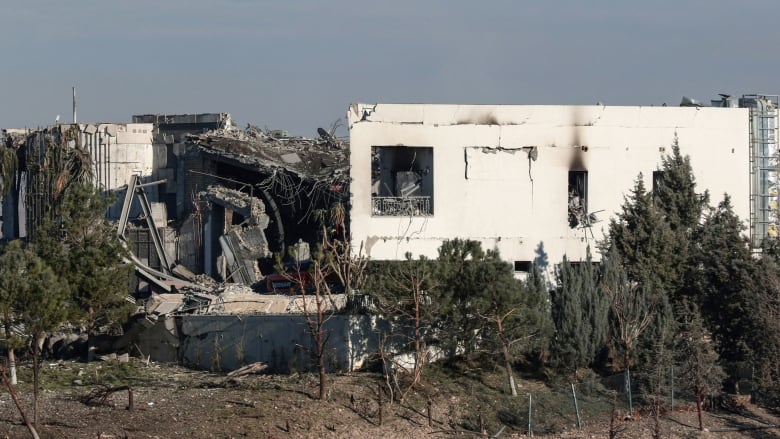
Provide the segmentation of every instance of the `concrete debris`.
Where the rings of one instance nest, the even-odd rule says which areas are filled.
[[[295,296],[259,294],[251,292],[236,292],[234,293],[223,293],[209,309],[209,314],[214,315],[270,314],[275,315],[304,315],[304,309],[311,313],[316,309],[316,300],[314,296]],[[331,299],[326,301],[326,311],[330,312],[346,308],[346,298],[344,294],[332,295]]]
[[[198,196],[201,200],[207,200],[220,205],[241,215],[250,226],[260,226],[264,229],[268,225],[269,219],[265,212],[265,206],[261,200],[243,192],[226,188],[227,187],[212,185],[205,191],[199,193]]]
[[[349,165],[347,143],[330,135],[314,139],[299,137],[291,137],[277,131],[266,131],[250,126],[246,131],[225,129],[212,131],[204,134],[194,134],[189,136],[189,142],[199,148],[203,153],[237,161],[243,164],[268,171],[281,170],[291,173],[304,180],[326,180],[347,182]]]
[[[221,285],[209,291],[199,291],[186,287],[182,293],[172,294],[152,294],[147,300],[142,312],[146,315],[146,322],[142,322],[146,327],[153,325],[158,318],[171,315],[199,314],[206,315],[302,315],[307,311],[312,312],[316,307],[316,299],[314,295],[308,295],[304,297],[297,295],[273,294],[259,294],[246,284],[230,283]],[[345,310],[347,306],[347,296],[343,294],[333,294],[326,299],[326,312],[337,312]]]
[[[166,315],[180,310],[184,304],[184,300],[185,296],[182,294],[154,294],[145,302],[145,312],[151,314]]]
[[[598,221],[598,219],[595,213],[588,213],[585,204],[584,200],[580,197],[576,191],[570,191],[568,197],[568,212],[569,226],[572,228],[589,228]]]
[[[220,206],[232,214],[238,214],[244,219],[239,225],[225,224],[230,230],[218,238],[225,262],[225,268],[227,272],[221,273],[221,278],[231,281],[249,285],[255,284],[264,278],[257,260],[272,256],[265,233],[270,220],[266,214],[263,202],[249,194],[219,186],[209,186],[208,190],[198,194],[199,198]]]

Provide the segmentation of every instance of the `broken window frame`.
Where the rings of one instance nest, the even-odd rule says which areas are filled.
[[[567,198],[567,202],[568,220],[570,228],[587,227],[589,223],[588,210],[588,171],[582,170],[570,170],[568,173]]]
[[[372,146],[371,155],[371,209],[373,217],[423,217],[432,216],[434,212],[433,207],[434,184],[433,173],[433,147],[427,146]]]

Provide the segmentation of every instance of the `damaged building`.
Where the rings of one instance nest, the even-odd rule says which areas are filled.
[[[278,276],[275,255],[292,254],[296,263],[305,263],[320,231],[315,212],[339,202],[344,206],[353,248],[373,260],[402,260],[407,253],[435,258],[443,241],[458,238],[479,240],[484,248],[497,249],[521,276],[540,256],[555,265],[565,256],[573,260],[585,258],[588,246],[603,238],[609,219],[617,213],[640,172],[648,191],[661,182],[660,165],[675,141],[691,160],[699,191],[709,191],[716,199],[729,192],[735,213],[749,222],[753,246],[758,247],[763,237],[778,232],[777,100],[752,94],[733,105],[724,98],[723,105],[678,107],[353,104],[348,108],[349,143],[320,128],[318,138],[297,137],[282,130],[266,130],[249,125],[239,130],[227,113],[184,115],[139,115],[127,124],[61,124],[38,130],[4,130],[3,141],[20,159],[14,190],[3,201],[3,238],[32,237],[43,205],[58,193],[57,179],[40,180],[41,166],[54,166],[56,172],[72,171],[63,160],[43,160],[50,148],[76,149],[97,186],[117,197],[106,215],[117,224],[117,234],[131,246],[137,276],[131,291],[144,305],[116,349],[132,349],[157,360],[178,361],[206,368],[230,369],[244,362],[263,361],[279,371],[302,369],[309,343],[301,299],[289,294],[306,281],[302,276]],[[370,306],[336,293],[327,305],[336,315],[328,322],[333,349],[329,356],[335,369],[350,370],[358,367],[377,346],[378,323],[373,317],[352,311]]]
[[[174,360],[204,366],[206,355],[219,356],[227,368],[248,359],[266,362],[283,371],[302,361],[307,336],[302,307],[293,296],[272,295],[278,287],[285,293],[295,291],[294,285],[268,281],[277,268],[274,255],[297,254],[297,263],[307,262],[309,244],[317,241],[320,228],[315,212],[349,200],[348,144],[321,128],[317,139],[292,136],[282,130],[265,130],[252,126],[238,129],[227,113],[188,115],[134,115],[132,123],[60,124],[37,130],[3,130],[4,146],[15,150],[19,164],[13,190],[3,201],[3,239],[32,237],[46,210],[41,207],[52,203],[61,185],[52,176],[73,174],[73,162],[60,157],[75,156],[83,174],[116,200],[106,215],[117,224],[117,235],[129,245],[137,275],[130,291],[145,306],[116,348],[138,347],[153,359]],[[363,320],[343,315],[329,322],[337,339],[350,344]],[[347,348],[349,359],[340,352],[332,354],[338,368],[355,368],[362,356]],[[346,306],[344,294],[331,297],[330,310],[340,314]],[[207,349],[199,342],[209,336],[220,342]],[[222,345],[236,348],[233,357],[222,351]],[[255,335],[270,345],[255,344]],[[240,348],[234,338],[247,341]],[[242,331],[251,319],[253,328]],[[241,289],[239,294],[225,285]]]
[[[66,164],[46,159],[58,147],[84,155],[84,162],[95,184],[118,199],[108,211],[108,218],[117,222],[120,235],[132,244],[137,264],[148,273],[160,273],[172,278],[190,282],[193,276],[203,274],[222,282],[248,284],[262,290],[264,277],[274,271],[273,253],[285,254],[289,246],[316,241],[318,228],[312,212],[348,200],[348,145],[322,129],[318,139],[291,136],[283,130],[269,131],[250,126],[243,130],[235,127],[228,113],[189,115],[145,115],[133,117],[133,124],[60,124],[40,130],[4,130],[5,145],[16,150],[20,163],[15,188],[3,202],[3,237],[7,239],[28,237],[39,219],[41,208],[57,191],[56,182],[49,182],[43,191],[39,178],[42,166],[58,167],[54,172],[64,172]],[[153,289],[158,292],[169,292],[176,281],[140,282],[138,291]]]
[[[350,212],[353,247],[363,244],[367,255],[374,260],[402,260],[407,252],[434,258],[443,240],[462,238],[479,240],[485,248],[495,249],[521,273],[529,269],[533,260],[544,255],[551,264],[557,264],[565,254],[572,260],[585,259],[587,248],[603,237],[610,220],[619,210],[639,173],[649,191],[653,186],[663,157],[671,153],[671,146],[677,138],[682,154],[690,156],[699,192],[707,189],[716,200],[729,192],[736,214],[745,221],[761,208],[750,205],[755,188],[748,177],[755,152],[750,140],[762,133],[776,136],[777,125],[763,131],[750,127],[755,118],[746,108],[608,106],[431,105],[419,104],[352,104],[347,112],[350,134],[351,191]]]

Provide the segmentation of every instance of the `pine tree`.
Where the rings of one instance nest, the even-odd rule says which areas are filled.
[[[761,258],[756,261],[756,316],[756,326],[762,329],[752,336],[752,362],[755,373],[755,383],[758,390],[763,397],[777,401],[780,396],[780,266],[774,249],[768,248],[774,244],[769,240],[765,240],[764,250]]]
[[[755,319],[758,314],[755,279],[756,279],[755,262],[752,257],[748,240],[741,234],[745,227],[733,211],[729,197],[727,194],[717,208],[711,210],[705,219],[701,230],[696,237],[697,246],[693,261],[695,270],[692,276],[692,300],[701,307],[702,315],[719,347],[721,357],[730,362],[746,361],[751,358],[755,334],[760,333],[761,329]]]
[[[653,192],[653,198],[655,205],[662,213],[665,220],[669,225],[672,234],[671,245],[671,266],[678,268],[670,280],[667,293],[673,305],[679,303],[685,295],[685,286],[690,265],[690,249],[693,237],[699,228],[702,216],[709,201],[709,194],[706,192],[702,194],[696,192],[696,183],[689,157],[681,155],[678,139],[675,135],[671,154],[662,158],[661,175]]]
[[[434,275],[436,287],[433,291],[434,301],[439,304],[441,311],[435,323],[440,345],[447,353],[471,356],[478,351],[479,332],[482,322],[476,316],[473,297],[485,287],[485,279],[480,275],[476,266],[468,261],[480,261],[486,257],[479,242],[468,240],[455,239],[442,242],[436,262]]]
[[[24,346],[24,341],[14,333],[13,327],[19,324],[19,302],[20,298],[30,286],[27,278],[26,269],[28,254],[23,248],[21,240],[15,240],[2,246],[0,250],[0,314],[5,334],[5,347],[8,353],[8,367],[10,375],[11,384],[16,385],[17,381],[15,355],[15,350]]]
[[[725,378],[725,374],[719,364],[719,359],[709,334],[704,325],[696,305],[684,301],[679,322],[679,330],[677,340],[677,347],[678,361],[681,366],[681,382],[694,393],[696,399],[700,431],[704,429],[702,414],[702,401],[704,396],[719,391]]]
[[[540,297],[524,284],[514,277],[513,267],[501,259],[498,251],[488,250],[482,259],[466,261],[466,274],[471,284],[482,287],[471,291],[472,295],[468,305],[472,311],[480,320],[478,347],[489,354],[499,354],[500,362],[506,373],[511,395],[517,397],[513,369],[518,354],[530,351],[534,344],[534,340],[540,336],[540,327],[543,319],[538,312]]]
[[[391,334],[385,335],[384,339],[404,346],[413,351],[414,363],[412,373],[412,381],[404,389],[400,389],[402,401],[406,394],[419,383],[428,360],[428,347],[431,343],[432,334],[430,330],[434,316],[433,305],[429,295],[433,285],[433,266],[431,261],[423,257],[415,260],[408,252],[404,261],[384,261],[371,263],[368,267],[367,287],[372,293],[380,313],[391,323]],[[383,363],[387,368],[387,359],[383,358]]]
[[[558,286],[552,295],[552,315],[556,330],[554,339],[551,345],[551,362],[556,368],[573,373],[579,368],[591,366],[597,355],[605,346],[607,337],[609,304],[606,297],[598,287],[598,274],[588,249],[586,260],[573,265],[565,258],[556,271]]]
[[[696,183],[689,157],[681,155],[678,139],[676,134],[672,146],[672,154],[662,157],[661,176],[658,186],[654,190],[654,197],[656,205],[665,215],[666,220],[673,231],[679,230],[689,232],[698,226],[704,209],[708,205],[709,193],[700,194],[696,192]]]
[[[554,334],[554,326],[551,316],[551,296],[547,286],[547,282],[541,272],[541,267],[535,259],[525,282],[525,287],[527,291],[531,315],[536,317],[535,331],[538,335],[529,346],[530,352],[534,354],[537,360],[542,360],[546,358],[549,352],[550,342]]]
[[[628,279],[620,254],[612,249],[602,261],[603,270],[599,285],[610,302],[610,312],[609,316],[613,356],[617,366],[622,369],[628,369],[634,362],[634,352],[643,335],[655,320],[660,301],[661,294],[655,283],[650,280],[641,283]]]
[[[133,268],[128,262],[127,251],[117,237],[114,228],[103,216],[109,203],[98,190],[85,183],[71,183],[65,191],[59,210],[60,216],[57,221],[45,221],[41,226],[34,240],[35,251],[54,268],[57,275],[66,281],[69,286],[70,320],[86,326],[90,340],[99,328],[116,326],[126,319],[133,307],[127,300],[127,280]]]
[[[551,316],[555,326],[555,332],[551,344],[551,365],[558,370],[568,372],[573,374],[577,368],[587,365],[589,360],[586,350],[587,338],[590,334],[584,328],[583,320],[587,320],[581,301],[582,284],[578,275],[578,271],[565,256],[556,271],[557,288],[551,293]]]
[[[647,193],[643,181],[642,174],[638,175],[630,195],[626,197],[620,213],[610,221],[609,231],[604,241],[598,244],[602,255],[608,252],[617,252],[624,264],[628,280],[642,284],[652,281],[656,287],[668,294],[681,277],[684,267],[679,265],[676,255],[677,250],[676,239],[662,213],[652,202],[652,194]]]
[[[33,252],[23,247],[20,241],[13,241],[4,248],[0,261],[1,266],[0,294],[3,300],[1,311],[6,334],[10,334],[10,325],[19,324],[29,336],[33,352],[33,366],[34,422],[36,429],[40,415],[38,401],[40,386],[39,372],[40,358],[40,347],[46,333],[58,327],[66,317],[66,304],[67,292],[51,268]],[[9,345],[9,358],[12,357],[12,345]]]
[[[665,327],[672,318],[669,297],[678,289],[686,271],[686,265],[679,258],[681,234],[672,230],[663,212],[653,203],[652,194],[645,191],[642,175],[640,173],[630,194],[625,200],[621,210],[616,219],[611,219],[609,231],[605,240],[599,244],[603,259],[608,262],[621,261],[620,270],[625,274],[625,279],[622,283],[610,278],[606,264],[601,287],[609,287],[615,296],[611,298],[613,303],[612,319],[616,317],[614,310],[614,301],[615,297],[625,300],[629,297],[635,297],[640,301],[632,312],[640,312],[643,316],[649,306],[652,310],[652,314],[646,316],[648,320],[642,332],[648,331],[643,337],[632,336],[631,357],[622,361],[633,362],[635,358],[647,360],[654,356],[658,339],[666,331]]]
[[[13,187],[16,177],[18,165],[18,160],[16,151],[3,145],[0,145],[0,197],[7,195]]]

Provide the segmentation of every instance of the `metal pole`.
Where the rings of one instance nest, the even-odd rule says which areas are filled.
[[[627,395],[629,412],[629,416],[633,416],[632,403],[631,386],[630,369],[627,367],[625,375],[625,387]]]
[[[575,411],[577,419],[577,423],[578,429],[581,429],[581,420],[579,411],[578,406],[578,404],[576,396],[575,387],[573,383],[571,383],[571,389],[574,402]]]
[[[532,394],[528,393],[529,399],[528,420],[528,436],[531,437],[532,435],[532,416],[531,418],[532,412]]]

